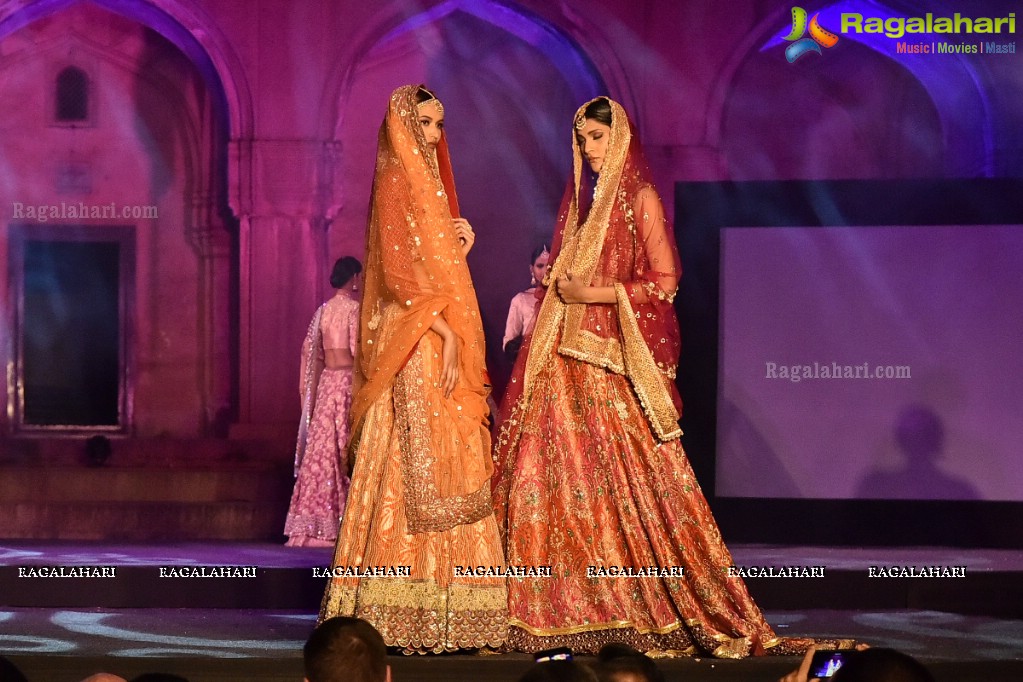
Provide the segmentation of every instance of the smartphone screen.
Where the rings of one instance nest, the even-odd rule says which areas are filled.
[[[809,677],[824,678],[829,678],[835,674],[842,666],[848,652],[833,650],[820,650],[815,652],[811,662]]]
[[[573,655],[571,649],[563,647],[537,652],[534,656],[534,661],[538,663],[542,662],[562,660],[573,660]]]

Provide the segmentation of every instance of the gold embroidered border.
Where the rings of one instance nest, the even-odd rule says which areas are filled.
[[[573,335],[574,345],[570,346],[567,342],[561,344],[558,350],[563,355],[571,357],[596,366],[605,368],[617,374],[625,374],[625,367],[621,344],[617,339],[608,337],[600,337],[587,330],[578,330],[578,324],[573,325],[573,317],[581,317],[583,306],[570,306],[566,318],[566,330],[576,328],[579,332]],[[577,312],[581,315],[572,315]]]
[[[642,634],[631,628],[591,631],[565,635],[534,635],[516,626],[509,627],[508,642],[509,647],[517,651],[532,653],[556,647],[568,647],[577,654],[596,655],[604,645],[611,643],[624,643],[646,653],[650,657],[670,657],[696,655],[700,652],[691,635],[683,630],[677,630],[666,635]]]
[[[495,578],[492,585],[473,585],[454,583],[445,588],[430,580],[389,579],[362,579],[357,585],[338,588],[337,600],[342,609],[337,611],[325,609],[320,619],[338,615],[352,615],[363,618],[379,630],[388,646],[402,647],[408,653],[437,653],[461,649],[502,646],[507,636],[507,594],[503,578]]]
[[[353,579],[353,584],[339,584],[340,581],[332,580],[328,583],[321,605],[318,623],[335,616],[354,616],[356,608],[356,597],[358,592],[357,579]]]
[[[431,451],[430,419],[427,414],[423,392],[417,384],[422,382],[423,366],[421,346],[417,345],[405,366],[396,376],[394,404],[395,418],[398,425],[406,519],[409,534],[444,531],[459,525],[474,523],[490,515],[493,509],[489,480],[485,480],[480,488],[464,495],[440,496],[433,479],[434,467],[442,466]]]
[[[605,623],[593,623],[557,628],[540,628],[534,627],[514,617],[510,617],[508,621],[509,625],[516,627],[533,635],[540,636],[572,635],[589,632],[612,630],[630,629],[640,634],[646,635],[650,634],[661,635],[671,633],[681,627],[681,623],[676,622],[660,628],[639,627],[631,621],[613,621]]]
[[[672,400],[669,391],[638,326],[628,295],[623,284],[616,282],[614,286],[618,305],[619,318],[624,340],[624,358],[628,376],[636,392],[643,410],[655,433],[662,442],[680,437],[682,432],[678,424],[679,415]]]

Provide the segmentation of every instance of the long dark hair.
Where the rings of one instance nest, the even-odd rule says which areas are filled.
[[[420,86],[417,91],[416,95],[416,99],[417,103],[421,103],[436,99],[438,99],[435,95],[424,87]]]
[[[346,285],[351,278],[362,271],[362,265],[356,258],[349,256],[344,256],[335,262],[330,278],[331,287],[339,289]]]
[[[589,104],[583,112],[584,119],[593,119],[604,125],[612,126],[612,110],[608,99],[604,97],[600,97]]]

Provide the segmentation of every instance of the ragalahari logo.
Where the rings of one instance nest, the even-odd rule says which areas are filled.
[[[806,11],[800,7],[792,7],[792,31],[784,39],[792,43],[784,50],[788,63],[792,63],[810,51],[822,54],[821,46],[828,48],[835,46],[839,39],[837,35],[821,27],[818,20],[819,14],[814,14],[808,25]],[[809,29],[809,37],[802,37]]]

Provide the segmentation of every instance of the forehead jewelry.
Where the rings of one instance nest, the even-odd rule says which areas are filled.
[[[439,113],[443,116],[444,112],[443,106],[440,100],[433,96],[432,98],[418,103],[416,104],[417,110],[421,110],[423,106],[430,104],[435,104],[437,108]]]
[[[585,124],[586,119],[584,114],[579,114],[576,119],[574,124],[576,129],[582,129]]]

